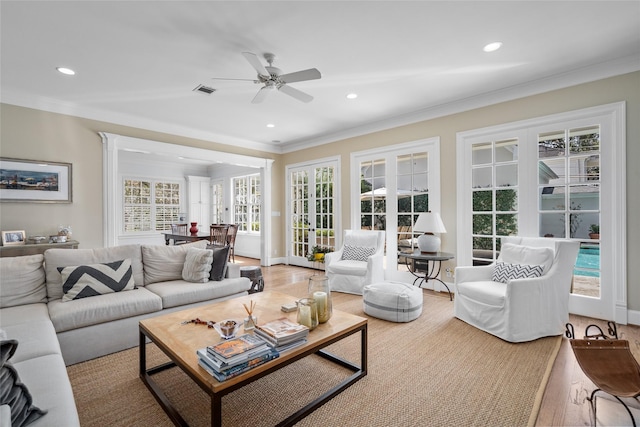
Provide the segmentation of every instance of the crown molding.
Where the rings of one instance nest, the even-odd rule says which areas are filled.
[[[640,54],[634,55],[578,69],[522,84],[486,93],[480,94],[452,102],[428,107],[411,113],[397,116],[313,138],[293,141],[283,146],[282,153],[287,153],[359,136],[467,111],[500,103],[594,81],[625,74],[640,70]]]
[[[19,93],[9,89],[3,90],[0,96],[0,102],[30,108],[116,124],[228,145],[245,147],[250,149],[279,154],[292,152],[371,133],[471,110],[495,104],[624,74],[640,70],[640,53],[559,74],[527,83],[469,97],[448,103],[430,106],[411,113],[373,121],[366,124],[315,137],[299,139],[278,146],[200,130],[149,119],[92,108],[87,108],[58,100]]]

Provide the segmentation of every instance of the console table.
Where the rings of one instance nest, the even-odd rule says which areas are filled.
[[[398,255],[405,258],[405,262],[410,273],[415,276],[413,284],[415,286],[417,281],[419,288],[423,282],[430,280],[438,280],[447,290],[452,301],[452,294],[447,284],[438,277],[441,269],[441,262],[452,259],[455,257],[452,253],[441,252],[433,253],[423,253],[419,250],[415,250],[413,253],[407,253],[399,252]]]
[[[79,242],[75,240],[70,240],[64,243],[50,243],[28,244],[20,245],[0,246],[0,257],[9,257],[42,254],[48,249],[54,248],[73,249],[78,249]]]

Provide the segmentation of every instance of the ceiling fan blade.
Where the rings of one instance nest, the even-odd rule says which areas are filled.
[[[266,97],[272,89],[272,88],[267,86],[263,86],[256,94],[251,102],[255,104],[261,103]]]
[[[319,79],[321,78],[321,74],[318,69],[313,68],[309,69],[291,73],[282,75],[280,76],[280,80],[286,83],[289,83],[303,81]]]
[[[242,52],[242,54],[252,66],[258,73],[260,75],[268,77],[270,76],[270,73],[269,73],[256,55],[250,52]]]
[[[250,81],[255,83],[259,83],[259,81],[254,79],[244,79],[226,78],[217,78],[213,77],[212,80],[219,80],[238,81]]]
[[[278,89],[286,94],[306,103],[313,101],[313,97],[299,90],[285,84],[278,86]]]

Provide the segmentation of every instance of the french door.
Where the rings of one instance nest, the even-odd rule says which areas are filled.
[[[337,192],[338,184],[338,159],[327,159],[317,162],[301,165],[287,166],[287,173],[287,258],[289,264],[301,266],[318,266],[308,259],[315,246],[329,251],[337,248],[335,239],[338,228],[338,218],[335,212],[339,212]]]
[[[458,134],[458,265],[481,265],[493,262],[500,252],[500,237],[511,235],[549,237],[580,241],[580,249],[574,269],[569,305],[570,313],[626,323],[625,181],[624,160],[624,104],[613,104]]]
[[[420,212],[434,211],[440,213],[440,169],[439,138],[425,139],[352,154],[351,168],[352,172],[352,193],[358,196],[352,198],[352,228],[361,229],[384,230],[386,234],[385,257],[385,279],[412,282],[414,278],[408,269],[407,260],[402,256],[402,252],[413,252],[417,246],[416,242],[419,233],[414,233],[413,226]],[[425,286],[429,288],[435,284],[431,282]],[[450,220],[445,218],[445,224]]]

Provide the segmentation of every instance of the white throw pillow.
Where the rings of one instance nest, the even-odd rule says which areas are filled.
[[[186,281],[198,283],[205,283],[209,281],[209,275],[212,267],[213,257],[213,253],[210,249],[188,248],[186,254],[185,260],[182,272],[182,279]]]
[[[550,248],[536,247],[522,246],[509,243],[502,244],[502,247],[497,262],[502,262],[508,264],[535,265],[539,265],[543,267],[543,275],[547,273],[553,262],[554,256],[554,250]]]
[[[378,235],[376,232],[369,231],[367,232],[358,232],[347,234],[345,236],[344,245],[348,245],[354,247],[364,247],[375,248],[377,247]]]
[[[142,245],[142,254],[144,266],[144,279],[145,285],[153,283],[174,280],[181,280],[186,254],[188,249],[193,247],[203,249],[207,247],[208,240],[201,240],[192,243],[174,246],[156,245]]]

